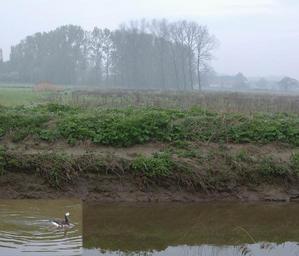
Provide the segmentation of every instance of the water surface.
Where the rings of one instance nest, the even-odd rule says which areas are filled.
[[[41,256],[45,255],[50,256],[69,256],[82,255],[82,210],[80,201],[74,200],[0,200],[0,255],[11,256]],[[71,214],[70,219],[74,226],[68,229],[58,229],[52,226],[49,220],[57,218],[62,218],[67,210]]]
[[[230,203],[204,203],[200,204],[84,204],[83,255],[89,256],[128,255],[183,256],[213,256],[256,255],[260,256],[269,255],[284,255],[288,256],[299,255],[299,204],[252,204]]]

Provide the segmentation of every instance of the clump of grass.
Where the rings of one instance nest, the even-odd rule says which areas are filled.
[[[122,111],[101,111],[93,114],[77,115],[73,115],[61,120],[58,126],[58,130],[61,135],[69,140],[75,140],[89,139],[97,144],[123,146],[127,146],[145,143],[153,140],[166,141],[171,141],[173,137],[177,135],[176,127],[170,122],[173,118],[172,114],[166,111],[149,109],[147,110],[137,110],[129,109]]]
[[[162,153],[157,153],[150,157],[140,156],[133,160],[132,165],[131,163],[132,168],[135,173],[141,174],[147,177],[163,177],[170,176],[173,171],[174,164],[169,154],[164,152]]]
[[[60,135],[56,129],[54,130],[45,129],[41,129],[38,133],[38,137],[43,140],[45,141],[52,142],[57,141],[55,140],[59,139]]]
[[[278,177],[285,178],[291,175],[292,174],[292,170],[287,165],[273,160],[273,158],[269,157],[264,157],[260,162],[260,172],[262,176],[267,177],[271,177],[275,178]]]
[[[6,134],[11,134],[13,141],[17,142],[25,139],[28,135],[32,135],[37,134],[40,129],[48,122],[50,118],[50,114],[46,112],[38,112],[31,108],[18,107],[14,108],[2,108],[0,111],[0,131],[2,136]]]
[[[75,176],[77,176],[77,171],[74,165],[74,159],[68,156],[61,154],[57,154],[53,153],[49,154],[27,155],[17,155],[10,153],[6,153],[6,164],[5,168],[14,171],[19,171],[24,172],[24,171],[37,173],[44,178],[52,187],[60,188],[67,183],[71,183]]]

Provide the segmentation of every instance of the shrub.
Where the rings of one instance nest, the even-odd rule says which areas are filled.
[[[268,157],[262,159],[260,165],[260,172],[262,176],[267,177],[288,177],[291,173],[290,169],[289,169],[288,165],[281,163],[275,162],[272,158]]]
[[[172,159],[171,159],[169,154],[165,153],[157,153],[150,157],[140,156],[138,158],[134,159],[131,165],[133,170],[137,173],[140,173],[148,177],[165,176],[169,176],[172,172],[173,164]]]

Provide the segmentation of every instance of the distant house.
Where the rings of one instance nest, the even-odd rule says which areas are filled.
[[[239,73],[234,76],[225,75],[223,76],[215,76],[212,81],[211,83],[211,87],[217,88],[230,89],[247,89],[249,86],[248,79],[241,73]]]
[[[279,89],[285,91],[292,91],[299,90],[299,81],[293,78],[288,77],[284,77],[283,79],[278,82]]]
[[[41,82],[37,83],[37,84],[33,86],[33,91],[38,92],[58,92],[63,91],[63,88],[59,86],[51,84],[52,83],[46,82]]]

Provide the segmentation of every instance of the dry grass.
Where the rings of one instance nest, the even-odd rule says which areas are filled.
[[[132,106],[154,107],[173,108],[180,108],[184,109],[196,106],[205,108],[212,111],[223,112],[241,112],[245,113],[258,112],[280,112],[299,113],[299,95],[275,94],[259,93],[213,92],[206,92],[202,93],[196,92],[177,92],[135,91],[113,90],[107,91],[101,90],[103,91],[73,91],[72,96],[68,99],[68,103],[87,107],[97,107],[120,108]]]
[[[185,92],[179,91],[141,91],[135,90],[105,89],[97,90],[93,89],[75,90],[70,88],[66,91],[59,93],[47,93],[49,92],[38,93],[34,92],[30,86],[25,86],[28,88],[19,88],[8,86],[5,88],[0,87],[0,105],[11,106],[53,102],[57,103],[70,104],[75,106],[94,107],[116,108],[137,107],[154,107],[187,109],[195,106],[218,112],[240,112],[244,113],[263,112],[278,112],[299,113],[299,94],[284,94],[259,92],[224,92],[206,91],[202,92],[194,91]]]

